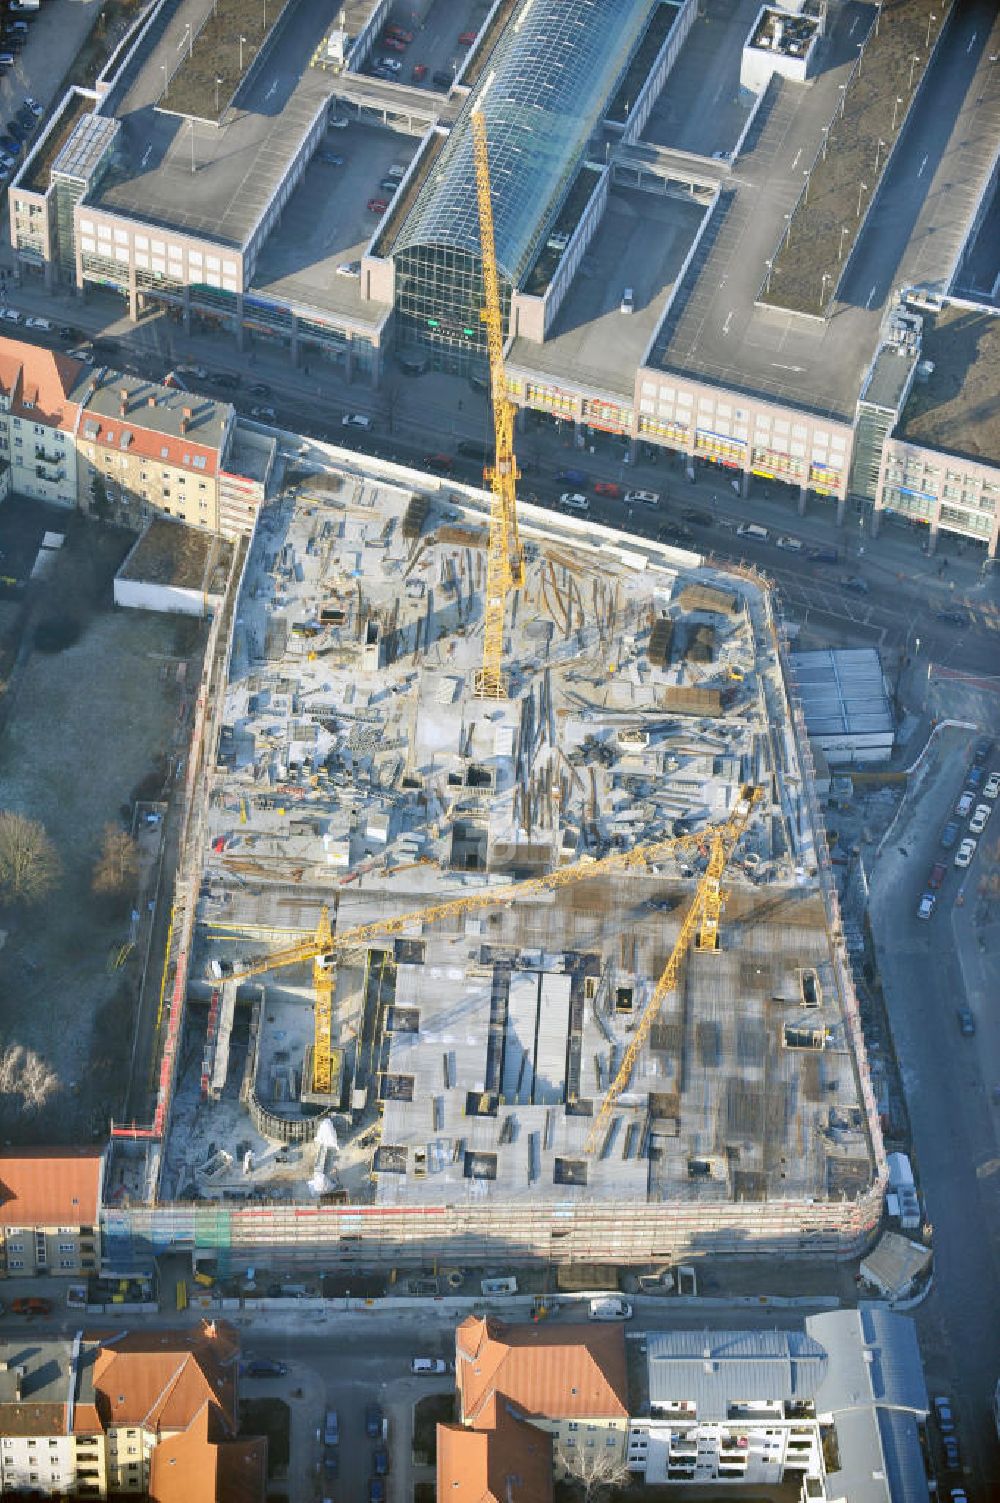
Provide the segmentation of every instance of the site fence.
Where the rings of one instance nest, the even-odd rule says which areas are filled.
[[[872,1154],[875,1162],[877,1177],[872,1193],[877,1195],[880,1206],[888,1178],[888,1167],[880,1119],[870,1071],[850,958],[846,944],[835,877],[825,836],[825,828],[816,797],[815,770],[802,706],[793,689],[787,636],[773,609],[773,588],[769,583],[761,586],[766,618],[781,670],[789,713],[802,773],[801,785],[802,795],[813,830],[817,872],[826,913],[832,961],[837,979],[862,1100],[864,1105]]]

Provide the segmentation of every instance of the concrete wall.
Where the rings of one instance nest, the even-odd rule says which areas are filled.
[[[118,606],[164,613],[175,613],[201,617],[212,614],[221,605],[221,598],[199,590],[159,584],[147,581],[116,578],[114,582],[114,602]]]

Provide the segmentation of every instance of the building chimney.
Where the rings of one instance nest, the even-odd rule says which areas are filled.
[[[179,426],[181,436],[187,435],[189,422],[187,415],[182,415]]]
[[[182,410],[184,418],[190,421],[193,417],[193,408],[189,406],[184,406]]]
[[[127,407],[129,393],[128,388],[121,387],[119,390],[119,398],[122,405]]]
[[[157,405],[157,399],[154,393],[147,397],[147,406],[154,409]]]
[[[22,1365],[17,1365],[14,1370],[15,1382],[15,1398],[19,1403],[23,1397],[24,1387],[24,1382],[27,1372],[26,1366]]]

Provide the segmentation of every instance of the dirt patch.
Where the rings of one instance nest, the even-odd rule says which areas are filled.
[[[291,0],[273,0],[261,9],[248,5],[246,0],[216,0],[204,24],[183,52],[179,64],[158,104],[160,109],[215,122],[220,118]]]
[[[272,1480],[280,1471],[283,1475],[288,1465],[290,1453],[290,1410],[287,1404],[275,1398],[241,1400],[239,1405],[240,1435],[249,1438],[265,1435],[268,1441],[268,1479]]]
[[[928,43],[933,47],[948,11],[942,0],[890,0],[882,6],[877,32],[869,34],[863,57],[828,128],[827,139],[811,170],[807,191],[797,204],[783,243],[774,258],[771,278],[761,300],[771,305],[820,316],[828,306],[848,262],[855,241],[927,67]]]
[[[436,1429],[438,1423],[453,1423],[455,1419],[455,1401],[452,1393],[431,1395],[419,1401],[414,1410],[413,1455],[415,1462],[431,1465],[436,1464]]]
[[[115,916],[90,889],[106,823],[122,821],[137,788],[158,796],[185,739],[184,683],[196,681],[196,665],[176,658],[177,624],[170,618],[112,608],[110,580],[129,537],[85,524],[71,527],[56,573],[34,599],[36,621],[69,600],[80,629],[78,639],[59,653],[32,653],[22,664],[6,705],[7,718],[0,740],[0,806],[40,819],[55,845],[64,869],[56,891],[37,908],[0,914],[7,937],[0,952],[0,1043],[33,1048],[59,1077],[61,1088],[48,1109],[24,1126],[25,1139],[47,1142],[101,1135],[111,1114],[120,1114],[131,1056],[132,1026],[142,958],[141,928],[155,881],[155,859],[146,860],[135,901],[136,918]]]

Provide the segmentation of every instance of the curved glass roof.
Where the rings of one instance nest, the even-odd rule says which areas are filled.
[[[630,58],[656,0],[526,0],[506,28],[401,231],[394,253],[416,245],[439,244],[479,254],[479,230],[470,114],[481,100],[487,127],[497,260],[501,273],[512,286],[518,286],[589,139]]]

